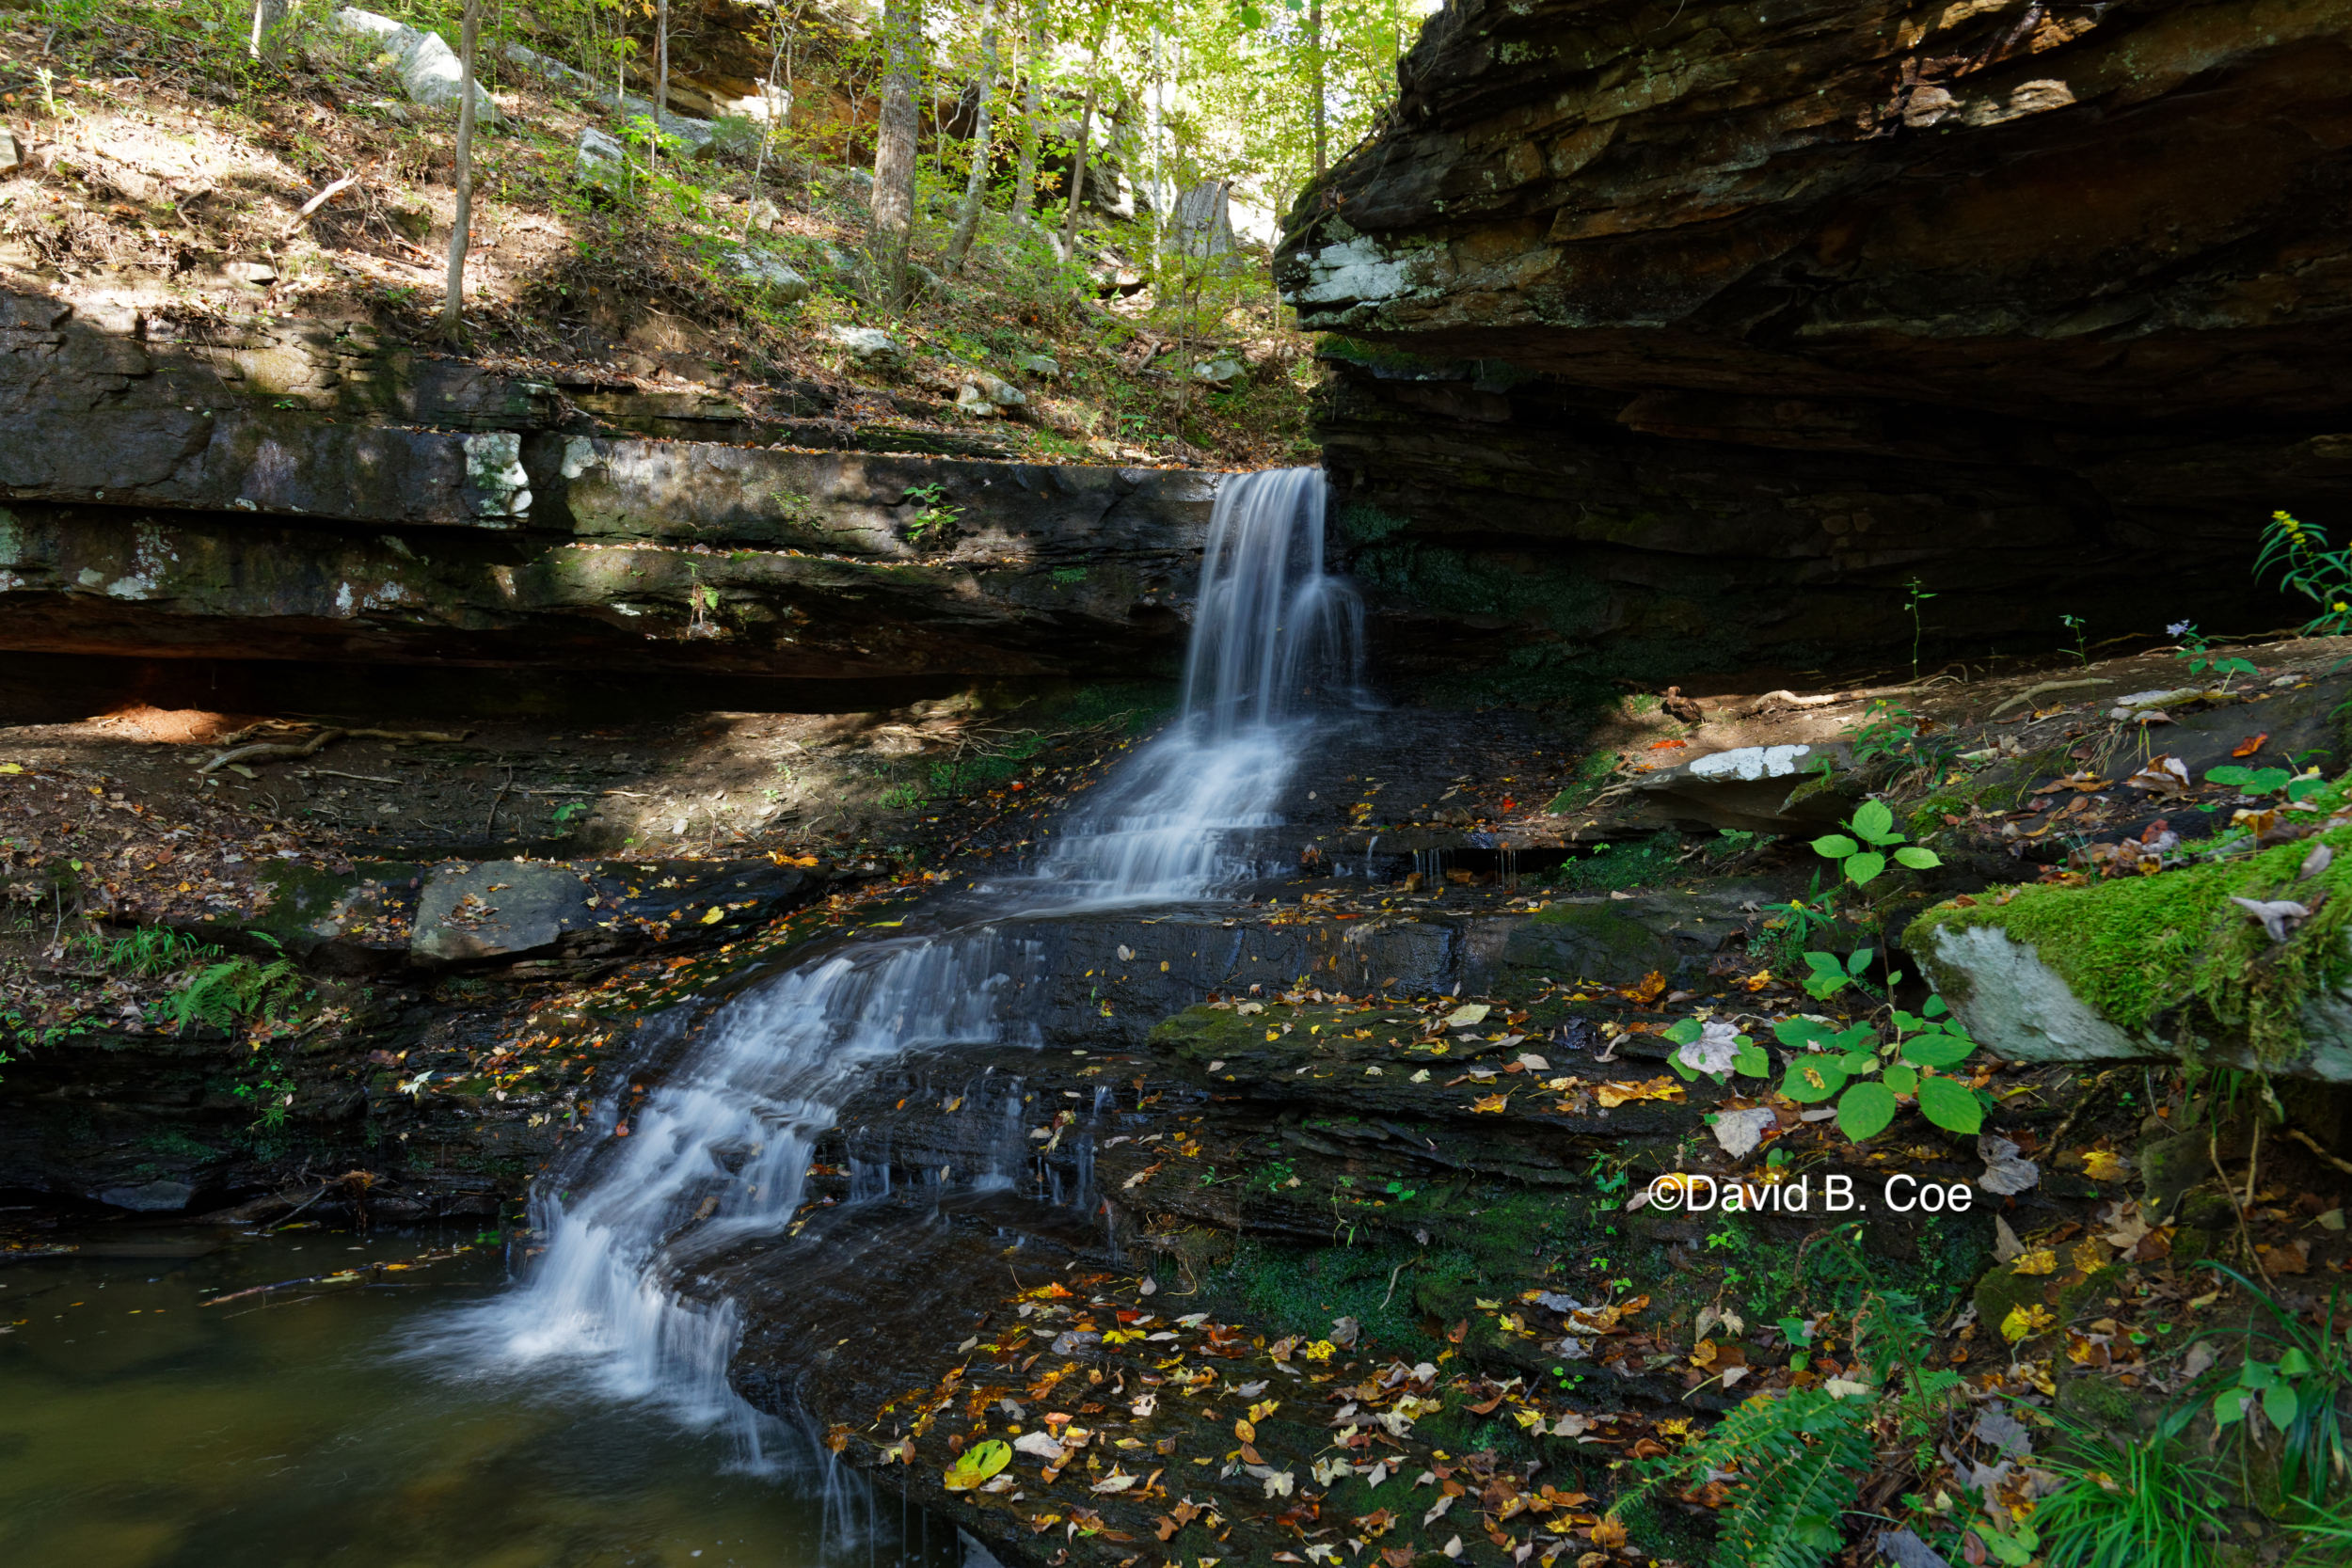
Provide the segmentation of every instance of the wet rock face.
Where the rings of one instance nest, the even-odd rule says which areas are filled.
[[[1450,6],[1402,66],[1403,97],[1389,132],[1342,166],[1295,212],[1277,276],[1306,326],[1355,336],[1320,428],[1367,577],[1416,609],[1532,625],[1565,637],[1709,638],[1719,651],[1907,640],[1899,585],[1914,574],[1943,594],[1928,624],[1978,645],[2049,626],[2059,608],[2117,623],[2240,608],[2252,532],[2270,509],[2337,511],[2352,483],[2340,299],[2352,231],[2341,191],[2352,25],[2342,10],[2153,5],[2060,12],[2025,5],[1692,5],[1670,20],[1621,0]]]

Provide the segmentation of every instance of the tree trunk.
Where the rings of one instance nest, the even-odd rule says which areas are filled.
[[[1029,217],[1035,203],[1037,166],[1043,95],[1039,76],[1047,54],[1047,37],[1036,0],[1030,0],[1025,65],[1025,73],[1014,189],[1010,210],[1016,217]]]
[[[668,40],[669,0],[657,0],[656,16],[656,77],[653,103],[653,135],[649,147],[649,166],[658,162],[660,132],[666,110],[669,61]]]
[[[1098,14],[1094,38],[1089,53],[1086,96],[1084,100],[1060,242],[1060,252],[1065,261],[1073,255],[1078,213],[1083,202],[1092,114],[1097,103],[1100,85],[1099,65],[1109,21],[1109,8],[1106,4]]]
[[[471,157],[476,111],[475,60],[481,0],[467,0],[462,21],[460,45],[461,81],[460,109],[455,148],[455,207],[449,245],[445,301],[441,324],[442,335],[454,345],[461,338],[464,272],[469,243],[472,172]]]
[[[903,309],[908,296],[908,256],[914,221],[913,201],[918,123],[916,102],[917,51],[921,36],[920,0],[885,0],[883,28],[888,65],[880,119],[871,212],[870,252],[890,308]]]
[[[1152,27],[1148,40],[1148,82],[1146,136],[1151,157],[1150,198],[1152,211],[1153,256],[1165,252],[1168,231],[1168,201],[1166,192],[1166,164],[1163,146],[1165,125],[1166,69],[1163,55],[1167,43],[1162,28]]]
[[[267,56],[274,59],[277,54],[276,35],[286,19],[286,0],[255,0],[248,56],[258,61]]]
[[[1326,174],[1327,166],[1327,128],[1325,57],[1322,38],[1323,0],[1310,0],[1307,27],[1307,38],[1311,68],[1313,149],[1313,176],[1319,182]]]
[[[780,106],[778,96],[778,80],[789,34],[787,27],[788,13],[780,6],[770,21],[774,30],[771,67],[763,89],[763,102],[767,106],[759,150],[753,173],[752,191],[746,201],[746,214],[743,240],[748,245],[762,198],[761,193],[765,164],[774,138],[776,119],[781,113],[788,119],[789,108]]]
[[[979,98],[971,143],[971,163],[961,213],[947,250],[946,270],[951,274],[959,271],[976,234],[982,213],[992,149],[992,109],[999,66],[994,0],[983,0],[981,15],[982,62],[978,75]]]

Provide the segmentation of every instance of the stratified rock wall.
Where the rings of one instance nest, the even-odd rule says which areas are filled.
[[[1900,584],[1923,579],[1931,642],[2047,649],[2065,612],[2113,637],[2190,615],[2238,631],[2279,625],[2291,611],[2250,581],[2251,539],[2273,507],[2332,522],[2352,492],[2352,3],[1901,4],[1455,0],[1401,66],[1402,97],[1390,127],[1299,204],[1277,272],[1304,325],[1345,335],[1321,431],[1367,575],[1402,606],[1578,640],[1611,634],[1721,654],[1910,641]]]
[[[360,325],[263,320],[202,337],[130,309],[82,310],[58,298],[0,292],[0,652],[723,674],[813,681],[1055,677],[1149,672],[1179,653],[1200,544],[1220,476],[1183,471],[1023,465],[893,451],[805,450],[880,436],[818,419],[766,425],[717,397],[541,381],[387,346]]]

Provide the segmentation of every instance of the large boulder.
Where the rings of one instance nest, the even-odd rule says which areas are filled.
[[[2352,384],[2337,373],[2352,337],[2344,299],[2352,220],[2340,198],[2352,16],[2344,7],[2207,6],[2176,0],[2092,8],[1829,0],[1766,8],[1721,0],[1460,0],[1433,20],[1400,70],[1401,98],[1384,131],[1301,198],[1278,257],[1278,281],[1307,329],[1328,332],[1333,383],[1318,426],[1359,572],[1438,647],[1511,622],[1549,643],[1607,641],[1618,660],[1714,668],[1759,653],[1799,661],[1836,644],[1909,645],[1903,583],[1923,580],[1929,648],[2046,650],[2066,612],[2111,634],[2200,615],[2209,624],[2276,625],[2279,609],[2248,577],[2252,535],[2273,507],[2334,515],[2352,496]]]
[[[2352,1083],[2352,810],[2326,817],[2315,833],[2274,824],[2264,833],[2280,841],[2200,865],[2083,885],[2026,886],[1937,905],[1911,924],[1904,943],[1958,1017],[1993,1053],[2018,1061],[2200,1061],[2326,1082]]]
[[[465,95],[464,67],[455,52],[437,34],[421,30],[376,13],[346,7],[333,14],[333,24],[343,31],[372,38],[392,61],[407,96],[413,101],[433,107],[457,107]],[[477,82],[472,88],[477,119],[495,122],[499,112],[489,95]]]

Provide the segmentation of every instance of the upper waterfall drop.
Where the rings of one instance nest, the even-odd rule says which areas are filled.
[[[1278,825],[1279,795],[1294,774],[1317,708],[1360,703],[1363,644],[1361,602],[1349,582],[1327,571],[1325,553],[1327,481],[1319,468],[1295,468],[1232,475],[1219,489],[1206,539],[1178,715],[1167,730],[1122,768],[1094,801],[1064,821],[1057,845],[1037,866],[1038,879],[1061,901],[1123,904],[1194,899],[1268,870],[1253,852],[1252,835]]]
[[[1316,467],[1233,475],[1218,491],[1204,548],[1193,632],[1188,645],[1181,705],[1185,721],[1205,723],[1208,738],[1225,738],[1249,726],[1276,723],[1309,707],[1315,700],[1356,700],[1361,680],[1362,618],[1360,600],[1345,579],[1329,575],[1324,562],[1327,481]]]

